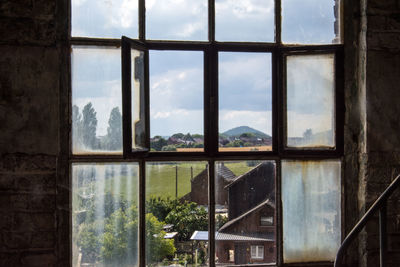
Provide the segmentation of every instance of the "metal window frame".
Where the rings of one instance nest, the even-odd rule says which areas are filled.
[[[209,263],[210,267],[215,267],[215,236],[211,233],[215,232],[215,223],[213,219],[215,215],[215,162],[227,160],[273,160],[275,164],[275,188],[276,200],[281,199],[281,161],[286,159],[313,160],[335,159],[340,161],[343,156],[344,136],[344,53],[343,44],[309,45],[301,45],[283,44],[281,38],[281,0],[275,0],[275,42],[271,43],[245,42],[219,42],[215,40],[215,0],[208,0],[208,41],[164,41],[146,40],[146,25],[145,0],[138,0],[138,37],[136,41],[143,44],[143,49],[154,50],[204,51],[204,152],[131,152],[131,131],[125,126],[123,130],[123,153],[118,155],[82,154],[76,155],[72,154],[72,130],[70,121],[69,134],[69,158],[71,175],[72,163],[91,163],[138,162],[139,168],[139,266],[145,267],[145,174],[145,162],[164,161],[207,161],[209,165],[209,252],[210,258]],[[218,152],[218,55],[220,51],[239,52],[264,52],[271,53],[272,65],[272,151],[224,152]],[[335,54],[335,109],[336,145],[334,149],[317,150],[305,149],[285,149],[284,98],[285,56],[299,53],[331,53]],[[333,266],[330,262],[284,264],[283,259],[282,218],[282,206],[281,201],[277,201],[275,211],[276,247],[276,261],[275,266]],[[72,37],[69,32],[69,46],[117,47],[126,50],[120,39],[77,37]],[[123,125],[128,125],[131,121],[130,102],[130,91],[123,90]],[[71,84],[71,56],[69,56],[69,117],[71,118],[72,109]],[[344,225],[344,219],[343,174],[341,179],[342,187],[342,234]],[[147,88],[145,99],[145,109],[149,110],[149,93]],[[145,74],[145,88],[149,86],[149,75],[148,68]],[[146,130],[149,135],[149,111],[146,115]],[[124,71],[128,71],[127,62],[120,62]],[[145,59],[147,65],[149,60],[147,52]],[[72,216],[70,216],[70,225],[72,225]],[[148,143],[151,136],[147,136]]]

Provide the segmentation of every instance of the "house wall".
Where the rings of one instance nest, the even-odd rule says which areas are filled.
[[[270,263],[275,262],[275,258],[276,248],[274,242],[242,242],[220,241],[216,241],[216,254],[218,258],[218,263],[229,263],[233,264],[235,261],[229,261],[229,250],[235,250],[235,245],[243,245],[246,249],[245,255],[246,259],[246,263]],[[260,245],[264,246],[264,259],[251,259],[251,252],[250,250],[252,245]]]
[[[2,0],[0,4],[0,185],[0,266],[70,266],[69,195],[68,160],[68,65],[69,49],[67,45],[68,28],[68,0]],[[344,5],[345,53],[345,150],[343,171],[344,213],[344,231],[348,232],[377,196],[400,171],[399,107],[400,57],[400,24],[399,20],[400,4],[399,0],[345,0]],[[349,251],[348,266],[377,266],[378,252],[375,220],[369,224],[357,243]],[[389,219],[389,266],[399,266],[400,232],[399,198],[390,200]]]
[[[253,208],[268,198],[274,199],[275,188],[274,175],[274,165],[271,163],[264,163],[241,178],[236,182],[229,186],[229,203],[228,216],[229,220],[235,218]]]

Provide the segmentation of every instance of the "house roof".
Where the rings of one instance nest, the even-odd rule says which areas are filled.
[[[216,232],[215,235],[215,240],[218,241],[274,241],[274,238],[273,233],[257,234],[246,234],[230,233],[226,233]],[[201,241],[208,241],[208,231],[195,231],[192,235],[190,239],[192,240]]]
[[[245,177],[249,176],[254,172],[261,166],[265,164],[270,164],[268,163],[262,162],[257,165],[252,169],[245,173],[237,177],[233,180],[232,181],[232,182],[225,186],[225,189],[235,184],[240,181]]]
[[[175,237],[178,233],[179,232],[169,232],[171,233],[167,233],[164,235],[164,239],[171,239]]]
[[[217,174],[221,176],[226,180],[234,180],[236,177],[236,175],[228,168],[223,164],[219,164],[219,166],[215,169],[217,170]]]
[[[222,231],[230,226],[244,218],[254,212],[261,208],[265,205],[268,205],[274,209],[275,209],[275,205],[270,199],[266,199],[266,200],[262,202],[253,208],[242,214],[234,219],[231,220],[224,224],[219,230],[220,231]]]
[[[217,174],[217,175],[222,177],[224,179],[228,181],[234,180],[236,177],[236,175],[228,168],[225,165],[221,164],[216,168]],[[208,174],[208,171],[209,170],[205,169],[196,176],[192,179],[194,180],[198,177],[204,175],[204,174]]]

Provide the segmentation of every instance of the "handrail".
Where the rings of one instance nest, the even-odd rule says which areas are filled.
[[[385,266],[386,252],[386,240],[387,236],[386,231],[386,214],[387,200],[392,194],[400,185],[400,175],[398,175],[393,181],[379,197],[368,210],[364,215],[353,228],[343,241],[337,253],[335,258],[334,267],[341,267],[344,253],[350,244],[361,231],[368,221],[374,214],[379,209],[379,220],[380,252],[380,266],[383,267]]]

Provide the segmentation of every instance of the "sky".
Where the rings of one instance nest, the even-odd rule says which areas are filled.
[[[203,133],[203,52],[150,51],[150,116],[151,136],[157,135],[168,136],[178,132]],[[271,116],[271,55],[267,53],[219,53],[219,118],[219,133],[238,126],[247,125],[270,135],[272,131]],[[97,135],[101,136],[107,133],[109,115],[113,107],[121,107],[121,68],[119,48],[104,49],[81,47],[74,47],[72,55],[72,102],[82,110],[84,105],[91,101],[96,111],[98,122]],[[329,68],[319,68],[321,62],[317,60],[313,66],[300,60],[292,63],[293,97],[288,103],[298,103],[288,110],[288,116],[297,122],[297,126],[289,130],[289,136],[301,136],[306,127],[321,131],[326,130],[332,125],[330,121],[329,102],[318,102],[331,93],[326,81],[330,79]],[[72,0],[72,36],[85,37],[119,38],[123,35],[136,39],[138,29],[137,0]],[[146,35],[148,39],[183,40],[207,41],[207,0],[146,0]],[[272,0],[216,0],[216,39],[220,41],[251,41],[274,42],[274,4]],[[333,0],[282,0],[282,38],[284,43],[331,43],[334,38],[333,26],[334,22]],[[308,77],[324,77],[313,83]],[[317,96],[314,102],[309,104],[310,96]],[[309,93],[299,94],[303,90]]]

